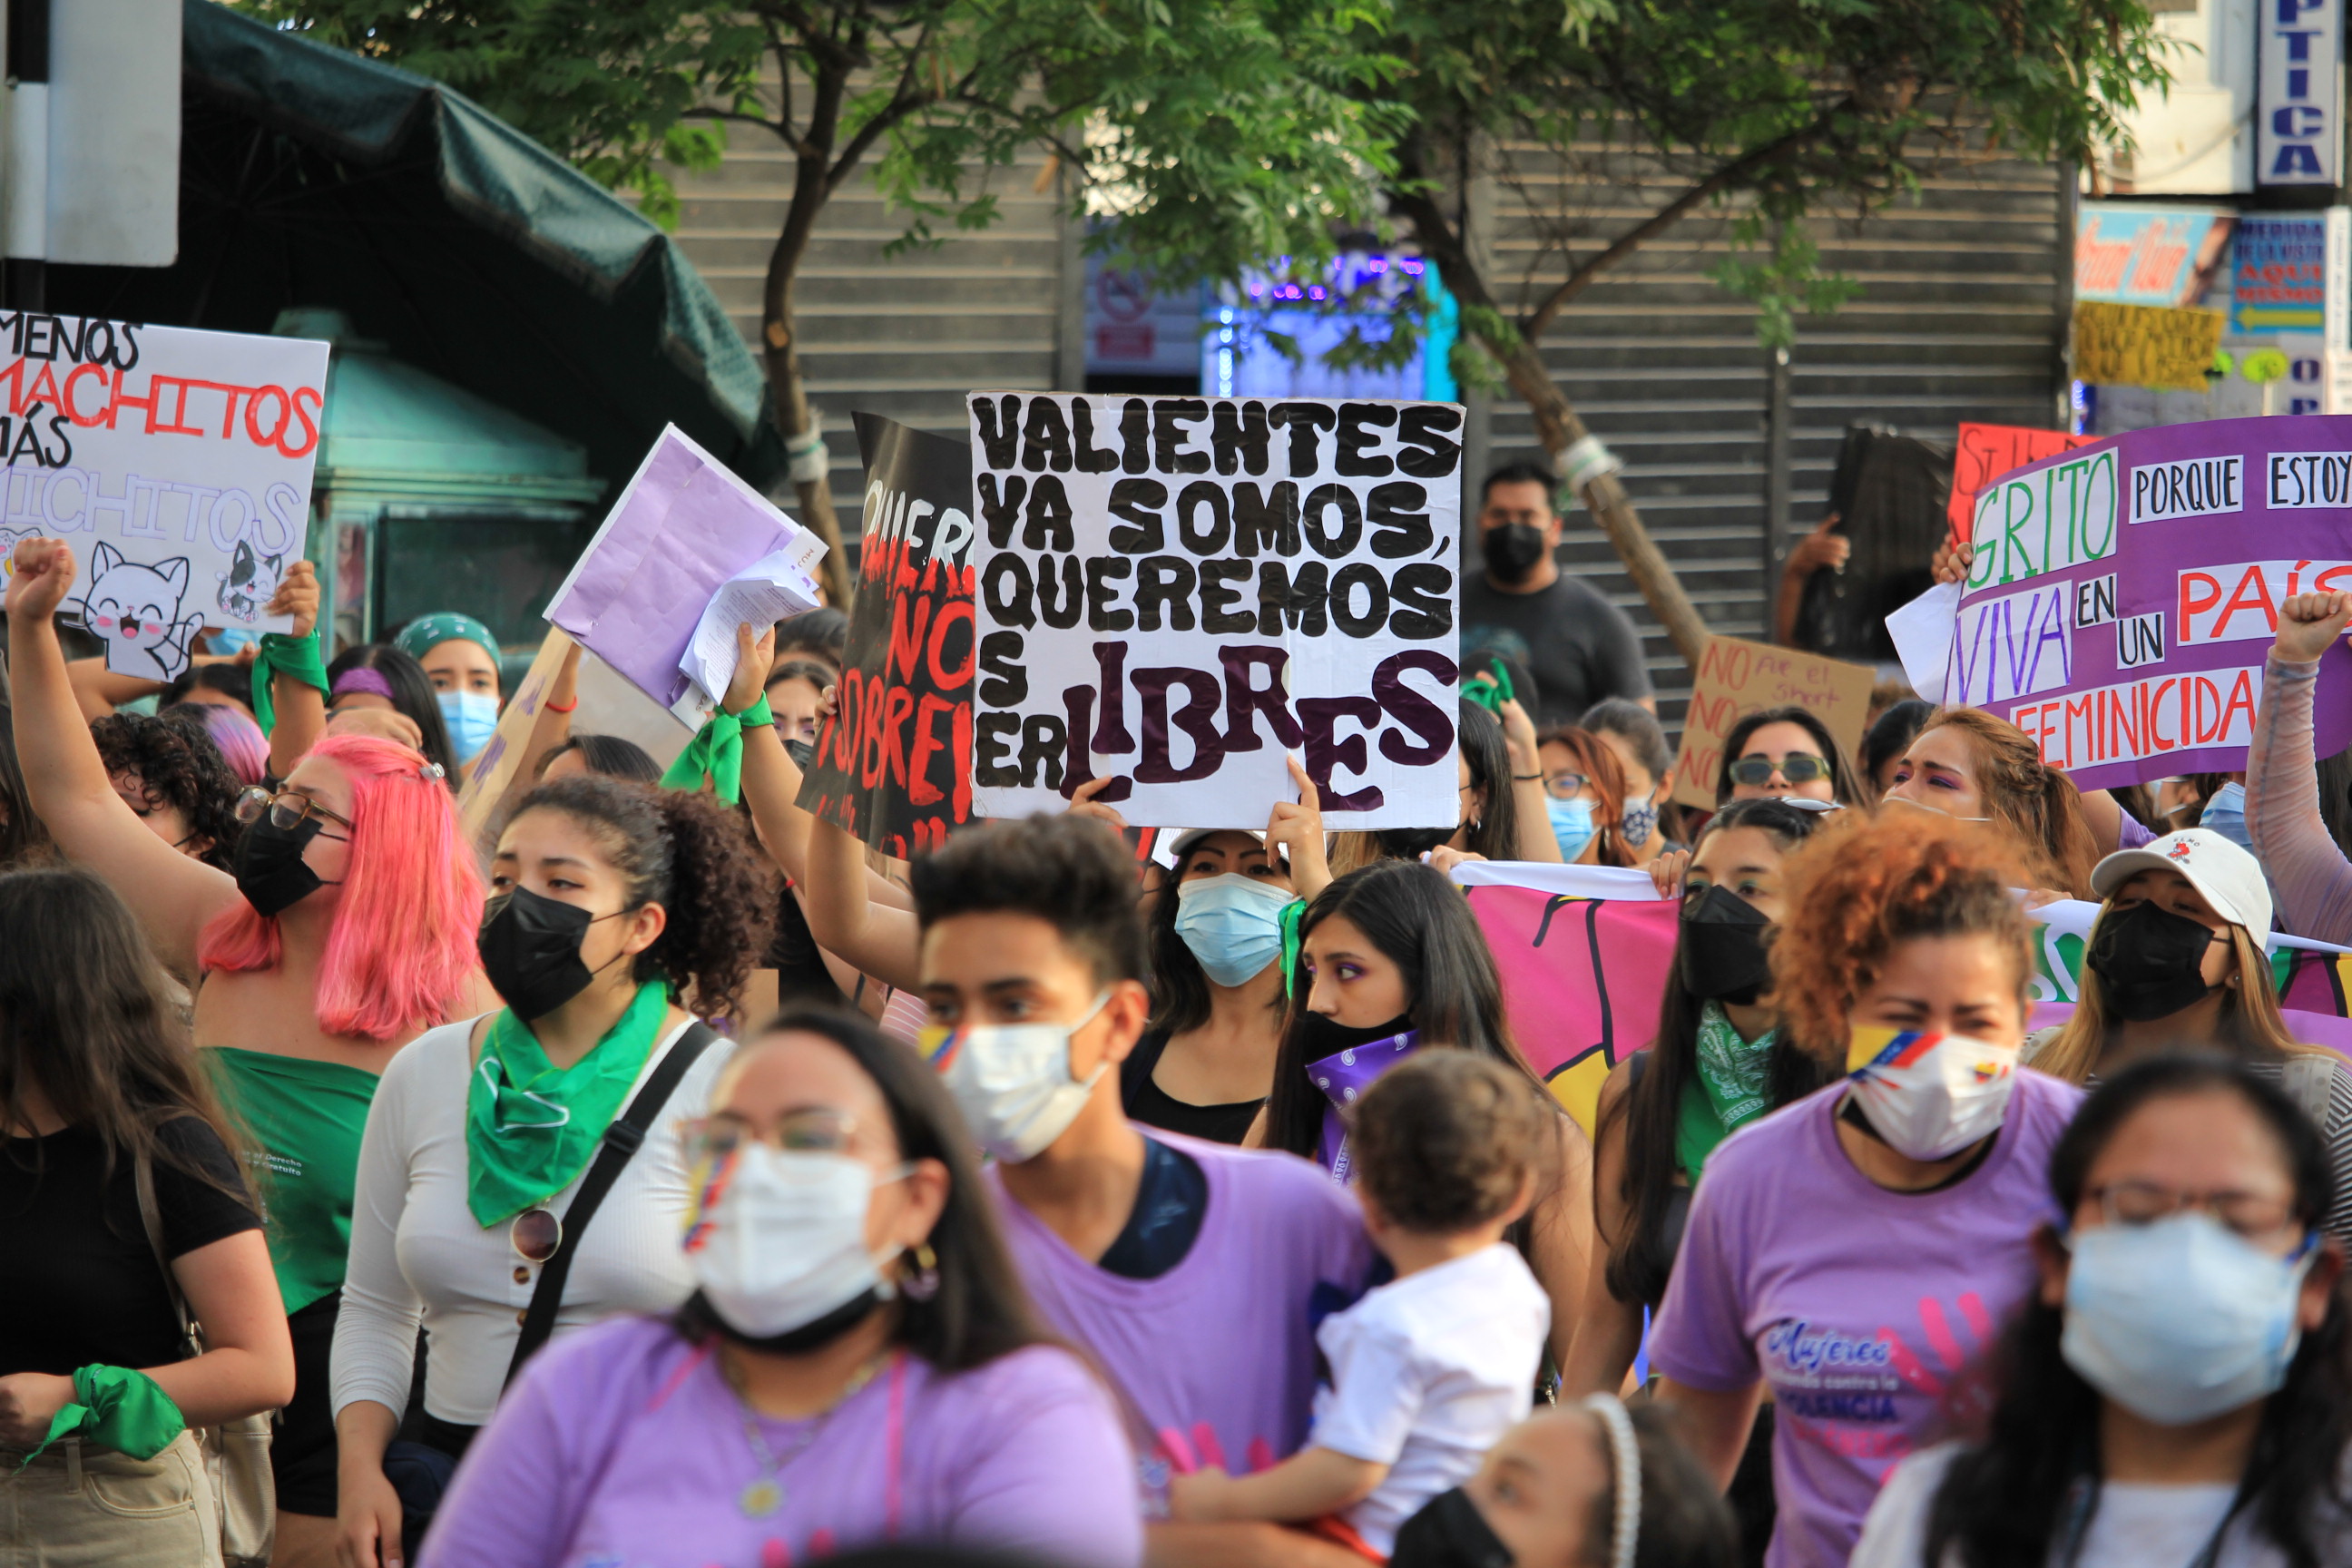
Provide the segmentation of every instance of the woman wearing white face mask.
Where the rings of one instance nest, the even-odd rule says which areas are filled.
[[[1874,1505],[1853,1561],[1857,1568],[1991,1568],[2014,1564],[2074,1568],[2284,1568],[2352,1562],[2352,1507],[2343,1488],[2352,1407],[2340,1247],[2317,1229],[2331,1202],[2332,1173],[2317,1132],[2281,1090],[2222,1058],[2172,1056],[2129,1067],[2092,1097],[2053,1155],[2050,1181],[2063,1220],[2036,1237],[2040,1289],[2012,1336],[1985,1442],[1930,1447],[1899,1467]]]
[[[535,1361],[472,1449],[434,1531],[434,1568],[506,1568],[625,1562],[636,1568],[698,1568],[704,1563],[794,1563],[901,1539],[1097,1568],[1128,1568],[1142,1552],[1130,1452],[1111,1400],[1074,1354],[1045,1342],[985,1198],[967,1133],[937,1078],[861,1019],[810,1011],[782,1016],[730,1062],[693,1136],[700,1195],[682,1246],[699,1290],[673,1318],[633,1318],[577,1334]]]
[[[1843,1563],[1877,1487],[1895,1460],[1943,1435],[1949,1396],[2032,1287],[2032,1234],[2052,1211],[2043,1177],[2048,1156],[2080,1099],[2079,1090],[2016,1067],[2024,1032],[2033,936],[2012,889],[2023,872],[1995,835],[1931,814],[1838,823],[1816,834],[1784,867],[1786,911],[1769,953],[1772,1002],[1788,1040],[1848,1078],[1731,1134],[1709,1155],[1650,1347],[1664,1401],[1684,1412],[1695,1450],[1724,1483],[1732,1477],[1767,1383],[1775,1401],[1774,1468],[1779,1511],[1768,1564]]]
[[[1296,900],[1286,863],[1255,834],[1240,830],[1194,830],[1176,843],[1176,875],[1155,894],[1148,926],[1154,1013],[1147,1031],[1120,1067],[1122,1104],[1130,1121],[1230,1145],[1241,1142],[1271,1086],[1286,1001],[1281,963],[1285,910]]]

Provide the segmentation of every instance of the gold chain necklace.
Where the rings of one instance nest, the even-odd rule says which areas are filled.
[[[749,1395],[746,1377],[723,1349],[718,1352],[722,1376],[735,1400],[748,1444],[762,1473],[744,1486],[738,1498],[738,1509],[746,1518],[766,1518],[781,1509],[786,1497],[779,1473],[808,1449],[829,1425],[831,1418],[877,1373],[890,1352],[882,1352],[860,1365],[831,1405],[809,1419],[808,1429],[790,1450],[780,1458],[772,1449],[761,1426],[761,1418]]]

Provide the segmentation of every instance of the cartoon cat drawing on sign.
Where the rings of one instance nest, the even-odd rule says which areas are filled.
[[[250,540],[239,538],[229,572],[214,574],[220,584],[215,599],[220,609],[236,619],[250,621],[261,614],[283,579],[288,552],[265,556],[255,550]]]
[[[186,558],[173,558],[154,566],[129,561],[102,540],[94,545],[91,577],[80,599],[69,602],[81,615],[84,626],[104,642],[109,672],[168,682],[188,666],[193,641],[205,623],[201,614],[183,618],[178,615],[190,574]]]

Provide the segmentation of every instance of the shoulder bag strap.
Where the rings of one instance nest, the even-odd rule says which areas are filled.
[[[623,1114],[608,1126],[597,1153],[562,1219],[562,1236],[557,1250],[543,1268],[520,1329],[503,1386],[510,1384],[524,1364],[551,1336],[571,1264],[589,1223],[685,1075],[719,1036],[706,1023],[691,1021],[642,1087]]]
[[[134,1158],[135,1187],[142,1227],[179,1321],[185,1355],[192,1357],[201,1352],[202,1348],[184,1295],[164,1250],[160,1211],[156,1197],[152,1163],[143,1152]]]

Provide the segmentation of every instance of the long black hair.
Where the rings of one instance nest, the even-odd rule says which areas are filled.
[[[1629,1091],[1617,1099],[1595,1131],[1596,1144],[1622,1128],[1624,1147],[1620,1191],[1628,1215],[1623,1233],[1600,1237],[1609,1249],[1605,1278],[1612,1294],[1622,1301],[1659,1302],[1674,1262],[1673,1239],[1666,1233],[1677,1165],[1676,1133],[1683,1098],[1696,1074],[1696,1037],[1706,1001],[1693,990],[1688,951],[1678,944],[1646,1065]],[[1809,837],[1825,816],[1769,798],[1731,801],[1713,816],[1700,840],[1728,828],[1751,828],[1766,834],[1786,853]],[[1770,1104],[1777,1110],[1826,1085],[1832,1075],[1822,1063],[1785,1042],[1776,1042],[1769,1056]]]
[[[0,870],[54,860],[55,857],[48,832],[33,807],[22,772],[16,746],[12,706],[0,701]]]
[[[945,1373],[965,1372],[1031,1345],[1052,1342],[1027,1295],[980,1177],[975,1142],[937,1074],[906,1046],[884,1037],[862,1016],[813,1007],[781,1013],[763,1026],[754,1042],[786,1033],[814,1034],[838,1046],[857,1063],[887,1104],[901,1161],[936,1160],[950,1173],[944,1206],[927,1240],[936,1258],[936,1289],[921,1299],[904,1291],[898,1299],[894,1341]],[[673,1321],[681,1334],[701,1342],[719,1331],[716,1318],[698,1292],[681,1308]]]
[[[445,783],[454,792],[462,784],[458,760],[455,759],[437,695],[417,659],[388,642],[356,646],[337,656],[327,669],[330,693],[341,675],[354,668],[369,668],[382,677],[390,689],[393,707],[416,724],[422,739],[420,749],[427,760],[443,767]]]
[[[1299,924],[1302,943],[1325,920],[1344,916],[1402,972],[1408,991],[1410,1016],[1424,1044],[1472,1050],[1510,1067],[1541,1088],[1510,1036],[1495,961],[1461,891],[1437,871],[1418,861],[1385,860],[1335,879],[1309,905]],[[1308,1079],[1308,985],[1300,977],[1278,1054],[1267,1111],[1266,1146],[1312,1157],[1318,1149],[1325,1099]]]
[[[623,737],[597,733],[573,732],[561,744],[550,751],[540,762],[538,774],[541,779],[556,759],[569,752],[578,752],[588,773],[650,784],[658,784],[663,770],[641,746]]]
[[[1924,1563],[1978,1568],[2044,1561],[2061,1523],[2069,1491],[2088,1468],[2095,1476],[2102,1397],[2061,1354],[2063,1313],[2036,1295],[2004,1342],[1998,1368],[2000,1394],[1985,1442],[1955,1458],[1930,1508]],[[2339,1472],[2352,1437],[2352,1358],[2347,1357],[2347,1303],[2339,1287],[2319,1328],[2304,1335],[2281,1390],[2268,1398],[2247,1464],[2242,1496],[2255,1527],[2281,1550],[2293,1568],[2321,1568],[2317,1531],[2342,1527],[2352,1503],[2339,1488]],[[2273,1134],[2294,1185],[2295,1216],[2306,1228],[2317,1230],[2334,1201],[2334,1175],[2322,1133],[2283,1089],[2222,1057],[2181,1054],[2145,1059],[2110,1079],[2085,1101],[2051,1154],[2051,1184],[2061,1210],[2071,1217],[2083,1197],[2090,1171],[2119,1130],[2144,1107],[2157,1100],[2220,1094],[2237,1097]]]
[[[1843,747],[1819,719],[1801,706],[1786,706],[1748,715],[1738,721],[1726,737],[1715,786],[1719,804],[1732,799],[1732,767],[1742,756],[1748,738],[1759,729],[1773,723],[1790,723],[1805,730],[1830,767],[1834,800],[1846,806],[1862,806],[1874,797],[1864,794]]]

